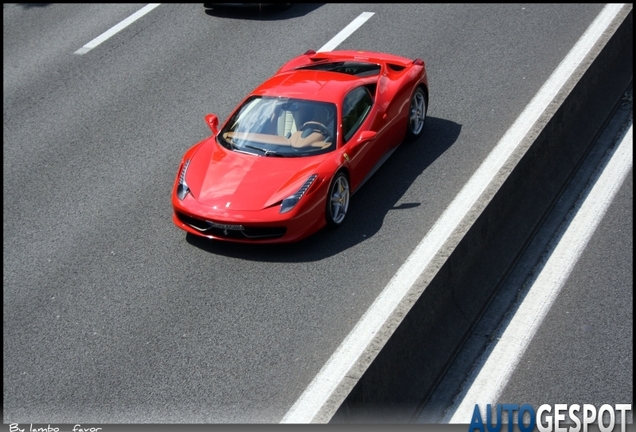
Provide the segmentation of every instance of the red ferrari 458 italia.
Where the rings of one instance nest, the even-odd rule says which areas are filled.
[[[277,72],[244,99],[221,127],[217,116],[209,113],[205,118],[213,134],[187,150],[178,169],[172,193],[173,220],[177,227],[195,235],[218,240],[249,243],[273,243],[298,241],[326,226],[336,227],[342,225],[347,213],[351,197],[405,139],[412,140],[422,135],[428,104],[428,84],[424,61],[389,54],[363,51],[316,52],[311,50],[287,63]]]

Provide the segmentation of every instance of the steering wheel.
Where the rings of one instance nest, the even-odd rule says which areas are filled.
[[[302,125],[301,130],[302,132],[301,136],[305,137],[310,135],[311,133],[316,132],[322,134],[325,138],[325,142],[332,141],[332,135],[330,131],[326,126],[319,122],[315,121],[308,121]]]

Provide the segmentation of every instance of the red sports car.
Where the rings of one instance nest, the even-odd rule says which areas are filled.
[[[205,119],[214,134],[187,150],[177,173],[172,194],[173,220],[177,227],[195,235],[218,240],[251,243],[272,243],[298,241],[326,226],[336,227],[342,224],[347,214],[350,198],[405,139],[415,139],[422,134],[428,106],[428,84],[424,61],[389,54],[363,51],[316,52],[312,50],[285,63],[280,70],[246,97],[220,128],[217,115],[208,114]]]

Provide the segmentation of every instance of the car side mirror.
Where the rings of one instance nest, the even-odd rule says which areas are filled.
[[[218,126],[219,124],[219,120],[216,114],[208,114],[205,116],[205,120],[208,125],[215,136],[219,131]]]
[[[371,140],[375,138],[377,134],[377,132],[373,131],[362,131],[357,141],[359,143],[363,143]]]
[[[377,132],[371,131],[363,131],[356,140],[351,140],[348,145],[349,145],[350,150],[349,150],[351,154],[355,154],[363,145],[373,139],[377,136]]]
[[[359,147],[362,145],[375,138],[377,134],[377,132],[373,131],[363,131],[353,143],[352,147],[355,148]]]

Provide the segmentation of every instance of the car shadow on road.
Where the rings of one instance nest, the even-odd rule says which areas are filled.
[[[379,170],[373,176],[351,199],[348,216],[343,225],[336,229],[324,229],[309,237],[296,243],[275,245],[241,244],[210,240],[188,234],[185,239],[192,245],[208,252],[221,255],[262,262],[313,262],[335,255],[373,236],[379,231],[388,212],[398,210],[405,210],[419,206],[420,202],[412,202],[397,204],[419,175],[457,141],[461,131],[461,125],[452,121],[428,116],[424,135],[415,142],[402,144]]]
[[[265,4],[251,3],[233,4],[237,6],[227,6],[222,4],[210,3],[204,3],[205,11],[206,15],[221,18],[268,21],[294,18],[304,16],[324,5],[326,3],[269,3]]]
[[[21,6],[24,9],[39,8],[43,7],[47,7],[53,5],[53,3],[22,3],[17,5]]]

